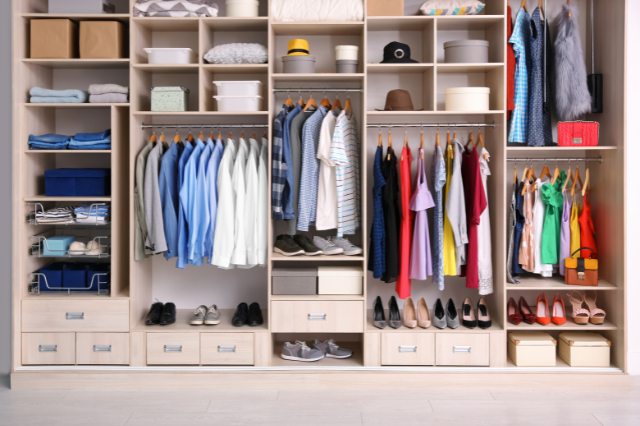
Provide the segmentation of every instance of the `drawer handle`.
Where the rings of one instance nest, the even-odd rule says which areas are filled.
[[[456,353],[471,353],[472,346],[453,346],[453,352]]]
[[[111,352],[112,345],[94,345],[93,347],[93,351],[96,352]]]
[[[164,352],[182,352],[182,345],[164,345]]]
[[[398,347],[398,351],[401,353],[416,353],[418,348],[416,345],[401,345],[399,346]]]
[[[57,352],[57,345],[39,345],[39,352]]]
[[[66,320],[84,320],[84,312],[67,312],[66,315]]]
[[[327,313],[309,313],[308,316],[308,320],[311,321],[322,321],[326,320],[327,315],[325,314]]]
[[[219,345],[218,348],[218,352],[223,353],[235,353],[236,351],[236,346],[234,345]]]

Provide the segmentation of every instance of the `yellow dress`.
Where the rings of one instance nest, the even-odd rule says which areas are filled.
[[[446,206],[449,192],[452,175],[452,165],[453,161],[450,154],[452,147],[448,146],[446,157],[446,177],[444,204],[445,208],[444,213],[444,276],[457,276],[456,251],[453,230],[448,218],[446,210]]]
[[[571,255],[580,248],[580,225],[578,219],[580,213],[578,204],[575,200],[572,204],[571,214],[570,219],[570,253]],[[576,256],[580,256],[579,252]]]

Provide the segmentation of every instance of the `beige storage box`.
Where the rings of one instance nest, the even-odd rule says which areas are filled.
[[[347,266],[318,266],[318,294],[363,294],[363,271],[361,267]]]
[[[82,21],[80,24],[80,59],[118,59],[124,57],[123,28],[122,23],[115,21]]]
[[[611,342],[600,334],[591,332],[564,332],[559,334],[559,355],[570,367],[610,367],[610,352]]]
[[[77,32],[78,28],[77,24],[68,19],[46,19],[40,20],[34,19],[30,21],[30,58],[35,59],[69,59],[77,57]]]
[[[367,16],[404,16],[404,0],[367,0]]]
[[[508,355],[517,367],[556,367],[556,348],[557,342],[550,334],[543,332],[510,332],[508,335]]]
[[[490,111],[490,88],[486,87],[459,87],[457,88],[449,88],[445,89],[445,111]]]

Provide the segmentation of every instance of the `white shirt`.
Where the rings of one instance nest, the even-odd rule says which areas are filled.
[[[260,150],[258,169],[258,188],[257,231],[257,252],[258,264],[265,267],[267,263],[267,232],[268,221],[267,217],[268,199],[269,192],[268,183],[267,165],[268,161],[268,140],[263,138]]]
[[[492,256],[491,231],[490,227],[489,202],[480,217],[480,222],[478,226],[478,232],[477,236],[478,244],[478,260],[479,282],[479,295],[487,295],[493,293]],[[485,196],[488,202],[487,181],[488,177],[491,173],[489,166],[489,152],[483,147],[480,152],[480,169]],[[487,158],[485,160],[485,153]]]
[[[233,168],[232,179],[232,183],[235,196],[235,216],[234,221],[235,235],[235,242],[231,262],[234,266],[245,266],[247,262],[247,258],[246,233],[244,219],[245,210],[246,188],[245,178],[246,166],[246,162],[248,151],[246,141],[240,138],[238,150]]]
[[[539,274],[544,277],[551,277],[553,273],[553,266],[542,264],[541,259],[541,246],[544,223],[544,219],[546,210],[546,204],[542,198],[542,186],[550,183],[548,179],[543,182],[539,179],[536,180],[537,184],[536,197],[533,211],[533,215],[535,246],[535,263],[533,272]]]
[[[245,179],[246,189],[244,217],[244,227],[246,246],[246,264],[243,268],[251,268],[258,264],[258,257],[257,253],[258,247],[258,236],[257,232],[258,210],[259,201],[258,196],[259,187],[258,168],[259,147],[258,142],[254,139],[249,139],[250,148],[245,170]]]
[[[316,230],[324,230],[337,229],[338,227],[336,174],[335,169],[335,164],[331,159],[331,147],[338,111],[335,110],[328,113],[323,120],[321,128],[317,156],[320,161],[318,186],[318,192],[316,214]]]
[[[235,244],[235,196],[234,189],[232,185],[232,171],[236,155],[235,142],[228,138],[218,172],[217,180],[218,198],[218,206],[216,223],[212,264],[225,269],[232,269],[230,264]]]

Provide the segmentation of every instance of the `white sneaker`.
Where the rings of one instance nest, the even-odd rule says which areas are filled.
[[[317,247],[321,249],[324,255],[332,255],[341,254],[345,251],[342,248],[338,247],[329,239],[325,239],[318,236],[314,236],[313,240],[313,244]]]
[[[357,255],[363,252],[362,248],[358,247],[354,245],[346,238],[331,237],[331,242],[338,247],[343,249],[345,255]]]

